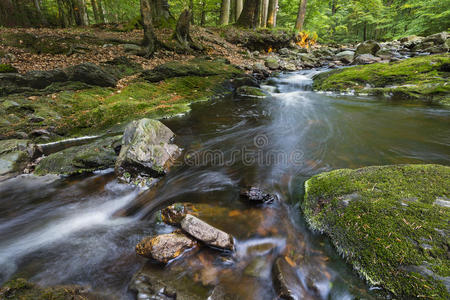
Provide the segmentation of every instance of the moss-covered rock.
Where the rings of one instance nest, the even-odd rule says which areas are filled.
[[[30,161],[33,154],[33,147],[28,140],[23,140],[13,139],[11,140],[6,140],[0,141],[0,181],[4,180],[16,175],[22,171],[27,165]]]
[[[240,96],[240,97],[259,98],[264,98],[268,96],[259,88],[250,86],[240,86],[236,91],[236,95]]]
[[[0,64],[0,73],[16,73],[19,71],[16,68],[9,64]]]
[[[117,155],[114,149],[115,145],[119,145],[119,141],[121,140],[121,136],[116,136],[98,140],[90,144],[72,147],[45,157],[36,167],[35,174],[40,175],[52,174],[71,175],[75,174],[95,171],[114,167]]]
[[[313,88],[316,90],[333,91],[344,91],[353,90],[358,93],[362,93],[391,96],[395,100],[412,100],[417,102],[450,105],[450,86],[448,82],[450,74],[448,67],[450,60],[450,55],[446,54],[442,55],[424,56],[412,58],[397,62],[387,63],[378,63],[370,65],[358,66],[322,73],[315,77]]]
[[[70,299],[74,300],[97,299],[102,299],[101,297],[92,295],[85,288],[78,286],[62,286],[43,288],[35,284],[29,282],[22,278],[8,281],[0,290],[0,299],[19,299],[50,300],[63,300]]]
[[[346,169],[337,170],[315,176],[305,183],[306,192],[302,205],[305,217],[311,228],[327,234],[340,253],[350,262],[358,273],[372,284],[381,286],[400,298],[409,299],[417,297],[439,299],[449,299],[449,291],[450,261],[448,256],[450,245],[448,241],[450,212],[450,167],[435,165],[400,165],[396,166],[369,167],[355,170]]]

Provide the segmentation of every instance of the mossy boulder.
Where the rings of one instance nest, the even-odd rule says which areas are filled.
[[[158,66],[151,70],[146,70],[142,73],[141,77],[147,81],[152,82],[157,82],[176,77],[182,77],[195,76],[204,77],[225,74],[238,74],[241,72],[234,67],[219,60],[212,60],[197,58],[186,62],[178,61],[169,62]]]
[[[376,41],[370,40],[362,42],[358,45],[356,50],[355,55],[360,55],[367,54],[376,55],[376,54],[381,48],[380,43],[379,45]]]
[[[449,299],[450,261],[448,255],[450,247],[448,236],[450,232],[448,222],[450,218],[450,167],[437,165],[398,165],[396,166],[368,167],[356,170],[342,169],[320,174],[309,179],[305,185],[305,195],[301,205],[306,219],[311,228],[328,235],[337,249],[353,266],[355,270],[371,284],[381,286],[399,298],[406,299],[418,298]]]
[[[379,63],[336,70],[322,73],[315,77],[313,87],[316,90],[331,91],[347,91],[352,90],[358,93],[362,93],[376,95],[386,95],[393,98],[393,100],[409,100],[429,104],[439,104],[450,105],[450,99],[449,95],[450,89],[448,82],[450,74],[447,67],[450,62],[450,54],[426,56],[412,58],[401,61],[389,63]]]
[[[69,299],[74,300],[97,299],[101,299],[103,298],[97,295],[90,294],[86,288],[79,286],[60,286],[44,288],[29,282],[25,279],[20,278],[9,281],[0,289],[0,299],[23,299],[46,300],[64,300]]]
[[[236,95],[240,97],[257,98],[264,98],[268,96],[259,88],[250,86],[240,86],[236,91]]]
[[[53,174],[66,175],[70,175],[95,171],[114,167],[117,156],[115,149],[120,143],[122,136],[115,136],[98,140],[86,145],[71,147],[62,151],[51,154],[40,161],[35,170],[35,174],[40,175]]]
[[[9,64],[0,64],[0,73],[16,73],[19,71],[16,68]]]

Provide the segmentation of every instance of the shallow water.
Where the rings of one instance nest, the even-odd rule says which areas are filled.
[[[176,280],[197,291],[199,295],[209,295],[216,285],[243,299],[272,299],[276,296],[271,281],[271,264],[278,255],[287,256],[312,299],[351,299],[355,297],[378,298],[380,294],[360,280],[336,253],[326,238],[310,232],[304,223],[297,204],[302,195],[304,181],[316,173],[338,168],[355,168],[372,165],[408,163],[431,163],[450,164],[450,111],[440,108],[394,104],[368,97],[342,96],[310,92],[313,70],[280,76],[267,81],[264,87],[272,96],[264,100],[230,98],[195,104],[188,115],[164,121],[177,134],[176,143],[184,149],[183,155],[167,176],[160,181],[154,189],[144,192],[117,182],[111,170],[63,180],[23,176],[0,184],[0,282],[19,275],[44,285],[69,284],[86,285],[99,292],[119,298],[132,298],[128,285],[133,275],[147,261],[134,255],[134,246],[143,236],[172,231],[171,227],[158,222],[155,211],[173,202],[190,202],[202,219],[232,234],[237,240],[236,253],[222,254],[206,249],[173,262],[166,267],[147,264],[145,269],[168,281]],[[257,185],[278,196],[283,202],[261,207],[250,207],[238,200],[240,187]]]

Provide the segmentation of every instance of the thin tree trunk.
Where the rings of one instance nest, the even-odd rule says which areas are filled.
[[[268,11],[269,0],[263,0],[262,11],[262,27],[267,27],[267,23]]]
[[[141,13],[144,32],[144,37],[142,43],[144,49],[144,53],[141,55],[145,57],[150,57],[156,51],[157,41],[153,25],[151,5],[150,6],[149,0],[140,0],[140,7]]]
[[[200,24],[201,26],[205,26],[206,22],[206,0],[203,0],[202,3],[201,20]]]
[[[236,21],[238,20],[240,16],[243,9],[243,0],[236,0]]]
[[[63,2],[63,0],[57,0],[58,11],[59,15],[59,20],[61,27],[65,28],[69,26],[69,21],[66,13],[65,12],[65,8]]]
[[[307,0],[300,0],[299,8],[296,22],[295,27],[296,30],[298,31],[302,31],[305,18],[306,14],[306,12]]]
[[[34,0],[34,4],[36,9],[36,11],[40,20],[41,24],[46,25],[48,25],[48,23],[45,17],[42,12],[40,7],[39,0]]]
[[[194,1],[192,0],[190,0],[189,5],[189,9],[191,12],[191,19],[190,21],[193,26],[195,24],[194,15]]]
[[[272,28],[276,27],[276,19],[278,7],[278,0],[269,0],[268,8],[267,23],[267,27]]]
[[[105,23],[106,23],[105,14],[104,8],[103,7],[102,0],[97,0],[97,2],[98,8],[97,8],[99,15],[100,22]]]
[[[220,25],[227,25],[229,24],[230,8],[230,0],[222,0],[221,8],[220,21],[219,20]]]
[[[94,16],[95,21],[96,23],[100,23],[101,22],[100,19],[97,5],[96,0],[91,0],[91,4]]]

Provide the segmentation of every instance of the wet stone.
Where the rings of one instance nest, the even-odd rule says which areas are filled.
[[[252,187],[247,189],[241,190],[240,194],[240,198],[248,200],[249,203],[256,204],[268,204],[273,203],[273,202],[278,200],[278,198],[276,195],[272,194],[265,193],[264,191],[259,188],[255,187]]]
[[[276,259],[274,264],[272,268],[272,277],[274,286],[277,293],[280,298],[285,299],[294,300],[307,299],[313,299],[308,294],[305,289],[301,281],[298,277],[296,273],[294,268],[290,266],[284,258],[280,257]]]
[[[175,226],[179,226],[181,222],[186,215],[187,211],[187,209],[184,204],[177,203],[175,204],[167,207],[161,210],[161,216],[164,223]]]
[[[198,244],[193,240],[182,233],[178,233],[174,232],[176,233],[164,234],[154,237],[148,237],[144,238],[141,242],[136,245],[136,253],[141,256],[154,259],[162,263],[167,263],[168,261],[176,258],[183,254],[186,250],[194,248]]]
[[[203,242],[209,246],[210,246],[227,250],[233,250],[234,246],[233,237],[229,234],[222,231],[210,225],[194,216],[187,214],[185,218],[181,222],[181,228],[186,232],[198,240]]]

